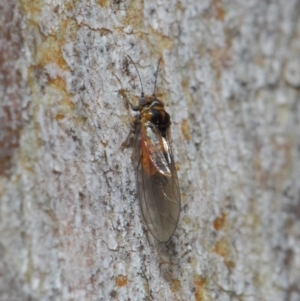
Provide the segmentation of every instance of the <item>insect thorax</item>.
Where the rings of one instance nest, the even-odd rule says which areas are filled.
[[[164,106],[161,102],[157,100],[158,101],[154,100],[150,105],[144,107],[144,108],[141,112],[143,122],[144,121],[149,121],[157,126],[157,127],[162,133],[166,131],[170,124],[170,115],[165,111]]]

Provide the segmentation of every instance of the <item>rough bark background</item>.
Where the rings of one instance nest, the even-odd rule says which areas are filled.
[[[246,0],[163,1],[159,0],[79,0],[75,1],[51,0],[45,1],[11,0],[0,2],[0,278],[0,300],[254,300],[300,300],[300,103],[300,2],[296,0]],[[155,70],[158,59],[162,57],[161,71],[158,78],[157,91],[172,119],[172,139],[182,195],[182,209],[179,224],[172,241],[167,244],[157,244],[146,230],[142,220],[137,197],[130,149],[122,151],[120,147],[130,128],[130,113],[124,106],[125,96],[136,102],[141,90],[135,70],[125,59],[128,54],[136,61],[147,93],[152,94]]]

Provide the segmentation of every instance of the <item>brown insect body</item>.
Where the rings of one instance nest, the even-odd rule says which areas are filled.
[[[178,222],[180,211],[180,194],[177,174],[171,148],[170,133],[170,115],[165,111],[163,103],[155,96],[144,96],[143,91],[139,101],[139,105],[135,106],[129,102],[131,109],[141,113],[133,118],[132,130],[127,139],[123,144],[126,147],[133,138],[133,158],[136,171],[137,187],[142,213],[147,226],[149,230],[156,239],[161,242],[166,242],[171,238],[176,228]]]

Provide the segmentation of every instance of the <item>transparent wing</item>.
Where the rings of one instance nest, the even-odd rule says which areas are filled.
[[[154,125],[150,122],[139,126],[135,142],[134,158],[136,166],[138,192],[143,216],[149,230],[158,241],[165,242],[169,240],[173,234],[176,228],[178,222],[180,210],[180,194],[177,175],[170,145],[169,136],[169,132],[164,138]]]

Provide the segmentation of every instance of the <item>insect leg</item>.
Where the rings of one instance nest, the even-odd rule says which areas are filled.
[[[122,97],[124,101],[124,104],[127,110],[130,105],[130,108],[135,111],[138,111],[142,108],[138,105],[136,106],[131,103],[126,93],[126,90],[122,89],[120,89],[119,92]]]
[[[129,133],[127,137],[123,143],[122,143],[121,147],[123,148],[127,147],[131,147],[133,144],[133,139],[136,131],[136,127],[138,122],[138,117],[136,116],[131,119],[131,128]]]
[[[128,99],[126,100],[127,104],[129,104],[132,110],[135,111],[140,111],[141,110],[141,106],[139,105],[135,105],[137,106],[133,105]]]

